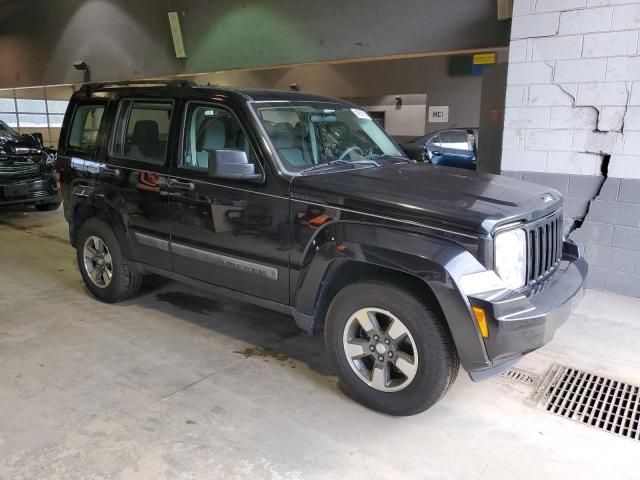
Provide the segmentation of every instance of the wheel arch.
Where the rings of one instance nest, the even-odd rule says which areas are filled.
[[[324,322],[324,317],[332,300],[339,291],[350,284],[365,281],[374,281],[388,283],[401,288],[420,298],[424,298],[426,302],[435,307],[440,317],[444,321],[445,317],[437,298],[428,283],[413,273],[383,265],[374,264],[356,260],[341,261],[337,259],[330,264],[322,283],[323,287],[319,293],[314,310],[319,309],[315,317],[320,322]]]
[[[328,307],[338,291],[345,286],[366,279],[388,282],[406,289],[436,309],[452,338],[464,367],[468,369],[486,366],[489,362],[484,344],[473,320],[468,301],[458,288],[456,278],[462,269],[480,264],[465,248],[447,240],[381,226],[337,222],[329,227],[323,236],[316,236],[316,248],[305,258],[305,265],[292,292],[293,308],[300,325],[312,333],[323,329]]]
[[[76,202],[73,208],[69,223],[69,228],[70,242],[72,246],[77,247],[77,238],[79,230],[86,221],[91,218],[99,218],[108,223],[113,229],[116,236],[123,246],[127,243],[123,241],[128,232],[128,222],[126,206],[120,196],[112,188],[102,188],[102,186],[92,190],[86,199]]]

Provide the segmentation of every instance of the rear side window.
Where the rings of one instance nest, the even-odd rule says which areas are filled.
[[[173,107],[173,103],[168,100],[124,100],[121,104],[118,115],[114,138],[111,147],[111,155],[122,158],[160,164],[165,164],[166,153]]]
[[[103,114],[105,109],[104,105],[82,105],[77,107],[74,113],[68,140],[68,145],[78,150],[88,151],[96,148],[98,133]]]

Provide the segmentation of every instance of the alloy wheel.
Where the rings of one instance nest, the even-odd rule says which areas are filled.
[[[96,236],[89,236],[84,244],[83,251],[84,268],[87,274],[93,284],[100,288],[106,288],[111,284],[113,273],[113,265],[111,255],[104,241],[100,238]]]
[[[352,369],[362,381],[374,389],[384,392],[394,392],[404,389],[412,382],[416,375],[418,367],[418,353],[415,341],[406,325],[389,311],[373,307],[368,307],[356,311],[345,324],[343,335],[343,346],[348,362]]]

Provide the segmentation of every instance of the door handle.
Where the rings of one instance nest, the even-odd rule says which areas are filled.
[[[101,173],[109,175],[119,175],[120,171],[118,168],[103,166],[101,169]]]
[[[194,190],[195,186],[194,183],[190,182],[185,182],[174,179],[169,179],[168,183],[168,187],[182,190],[186,190],[190,191]]]

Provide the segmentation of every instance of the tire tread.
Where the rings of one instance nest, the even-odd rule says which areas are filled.
[[[407,290],[395,285],[376,280],[352,284],[341,290],[334,298],[328,310],[325,331],[325,341],[330,359],[341,380],[340,384],[345,393],[368,407],[393,415],[411,415],[419,413],[431,407],[444,396],[453,384],[458,374],[460,362],[454,343],[444,321],[433,307]],[[417,378],[405,389],[390,393],[377,391],[366,385],[350,371],[351,367],[342,358],[341,332],[346,318],[343,310],[354,311],[367,297],[374,303],[379,305],[367,305],[383,308],[387,305],[395,305],[410,318],[402,318],[403,322],[410,320],[418,325],[418,332],[412,332],[417,343],[420,335],[425,346],[431,343],[431,348],[442,354],[435,358],[442,359],[427,373],[432,381],[428,383]],[[419,384],[415,385],[417,379]]]
[[[78,261],[78,265],[81,271],[87,287],[95,297],[108,303],[114,303],[122,301],[132,297],[137,293],[142,283],[142,276],[130,270],[127,260],[111,227],[107,222],[99,218],[95,217],[89,219],[83,223],[79,230],[77,251]],[[82,249],[86,238],[94,234],[99,236],[106,242],[109,249],[114,266],[114,273],[111,285],[104,289],[100,289],[94,286],[85,277],[84,267],[81,260]]]

